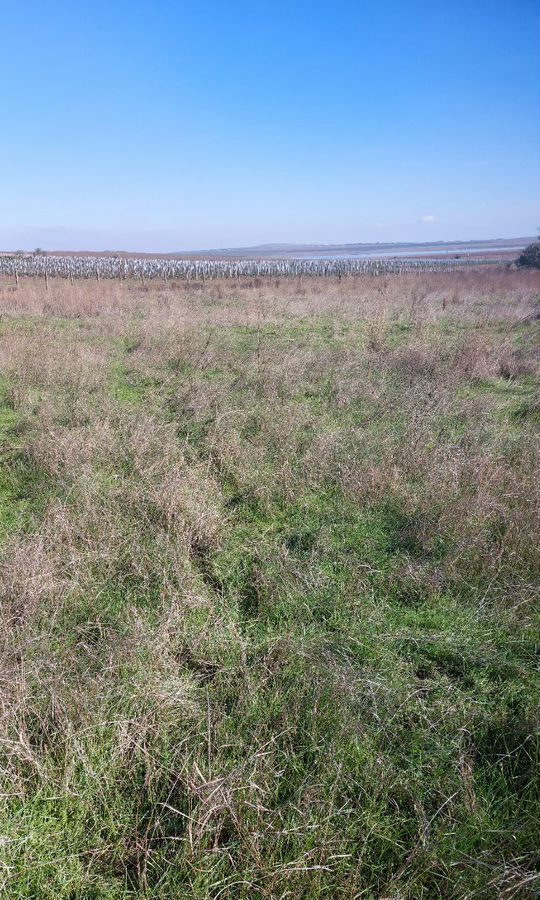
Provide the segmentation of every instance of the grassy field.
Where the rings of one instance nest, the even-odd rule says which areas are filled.
[[[528,272],[488,271],[420,276],[141,285],[125,283],[4,281],[0,287],[1,782],[0,893],[9,898],[88,900],[127,898],[405,900],[538,897],[540,890],[538,591],[540,580],[540,275]]]

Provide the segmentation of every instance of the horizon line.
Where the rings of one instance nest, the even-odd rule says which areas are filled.
[[[533,241],[540,236],[520,235],[513,237],[502,237],[467,239],[420,241],[367,241],[322,243],[316,242],[290,242],[286,241],[266,242],[258,244],[200,248],[189,250],[185,249],[169,250],[133,250],[122,248],[85,249],[80,247],[76,249],[49,249],[38,247],[28,250],[18,249],[0,249],[0,254],[7,255],[22,253],[34,253],[38,250],[51,255],[74,254],[128,254],[133,255],[137,254],[163,256],[212,254],[263,251],[276,252],[279,248],[286,252],[303,251],[347,250],[352,248],[423,247],[451,247],[458,246]]]

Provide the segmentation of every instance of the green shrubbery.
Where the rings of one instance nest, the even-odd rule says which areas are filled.
[[[516,264],[521,267],[540,269],[540,236],[538,239],[526,247],[517,259]]]

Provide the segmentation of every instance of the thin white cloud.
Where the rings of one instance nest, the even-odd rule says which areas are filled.
[[[436,221],[436,217],[432,215],[425,215],[421,216],[419,221],[423,223],[433,223]]]

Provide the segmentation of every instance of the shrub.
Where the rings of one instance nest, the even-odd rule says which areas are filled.
[[[516,260],[516,264],[521,267],[540,269],[540,236],[538,239],[527,246]]]

